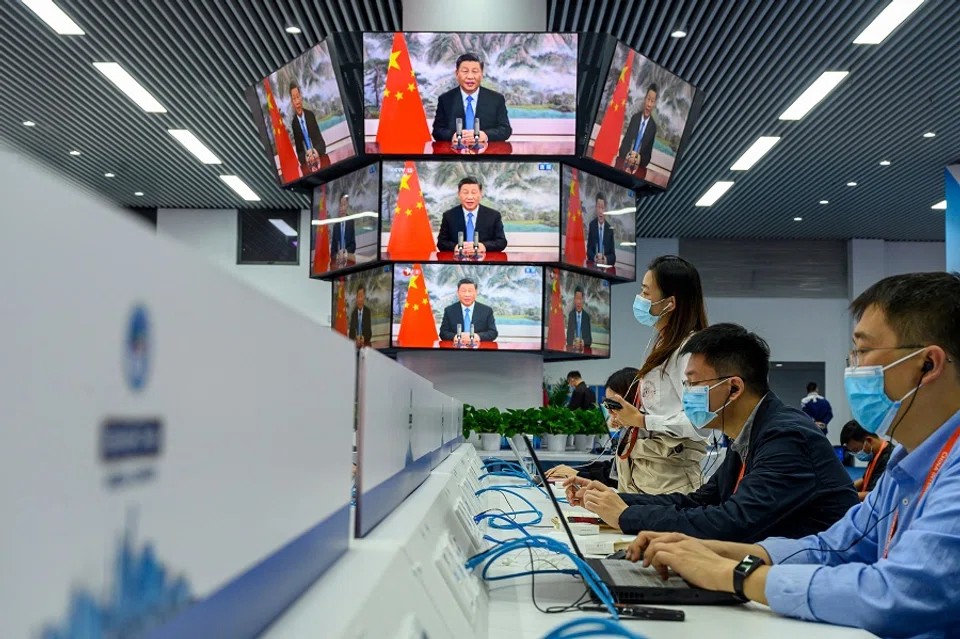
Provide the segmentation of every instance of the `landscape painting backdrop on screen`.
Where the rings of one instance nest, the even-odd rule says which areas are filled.
[[[383,161],[381,208],[381,248],[383,259],[434,261],[453,261],[456,257],[453,252],[460,231],[466,234],[466,219],[462,205],[477,206],[458,185],[462,179],[471,177],[479,181],[479,208],[475,226],[478,240],[492,247],[482,261],[557,262],[560,258],[560,163],[413,161]],[[491,237],[501,234],[496,225],[498,214],[503,230],[501,240],[506,239],[505,251]]]
[[[542,347],[543,268],[535,266],[480,264],[409,264],[394,264],[393,311],[392,337],[394,348],[456,348],[456,330],[459,323],[464,334],[469,332],[463,307],[470,307],[470,320],[480,341],[476,349],[489,350],[540,351]],[[475,286],[458,284],[465,279],[473,280]]]
[[[561,242],[562,252],[562,261],[576,267],[591,269],[604,276],[634,280],[636,276],[636,199],[633,191],[565,164],[562,170],[561,208],[562,232]]]
[[[667,188],[673,171],[695,96],[696,88],[618,41],[591,133],[586,155],[595,160],[614,167],[658,187]]]
[[[364,141],[378,145],[372,150],[390,154],[473,152],[496,154],[555,155],[575,153],[578,41],[575,33],[364,33]],[[483,64],[479,93],[476,99],[474,116],[480,119],[480,130],[489,133],[490,146],[474,151],[450,151],[457,116],[468,126],[465,98],[459,91],[456,60],[463,54],[475,54]]]
[[[378,240],[380,180],[378,163],[349,173],[314,188],[311,205],[311,251],[310,270],[311,276],[323,276],[378,260],[379,256]],[[345,218],[342,222],[330,221]]]
[[[326,41],[316,45],[260,82],[255,86],[265,127],[260,131],[267,137],[263,141],[269,157],[273,159],[279,183],[285,185],[338,162],[356,156],[356,149],[345,117],[341,94]]]
[[[370,346],[377,349],[385,349],[390,347],[392,269],[390,264],[362,271],[348,274],[334,280],[332,288],[332,323],[334,330],[353,340],[359,341],[361,346]]]
[[[546,351],[562,352],[583,356],[606,357],[610,356],[610,323],[611,307],[610,282],[600,278],[571,272],[556,268],[547,268],[544,301],[547,317],[544,336],[544,347]]]

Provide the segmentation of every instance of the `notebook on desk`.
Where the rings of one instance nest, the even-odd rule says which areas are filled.
[[[727,605],[743,603],[732,594],[706,590],[690,585],[677,575],[672,575],[664,582],[654,568],[644,568],[642,564],[620,559],[596,559],[584,557],[555,496],[552,490],[547,490],[548,495],[568,538],[572,550],[594,570],[610,590],[615,600],[620,603],[632,603],[678,605]],[[529,438],[524,436],[525,443],[538,475],[542,481],[546,481],[545,473]]]

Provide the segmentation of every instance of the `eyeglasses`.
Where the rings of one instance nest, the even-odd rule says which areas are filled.
[[[732,378],[732,376],[726,376],[709,379],[699,380],[695,381],[683,380],[682,383],[682,387],[686,390],[711,382],[715,382],[724,381]]]
[[[860,355],[874,351],[895,350],[919,349],[926,348],[926,345],[900,345],[902,346],[886,347],[864,348],[852,348],[846,360],[848,367],[856,367],[860,366]]]

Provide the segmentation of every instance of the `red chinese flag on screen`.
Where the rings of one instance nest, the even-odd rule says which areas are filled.
[[[406,161],[398,193],[388,245],[388,250],[391,259],[416,260],[426,260],[430,258],[430,253],[437,250],[436,242],[427,212],[414,161]]]
[[[376,140],[382,153],[422,153],[426,144],[432,140],[429,129],[415,74],[412,68],[405,39],[402,33],[395,33],[386,76],[385,89],[382,99]]]
[[[283,183],[288,183],[301,178],[299,162],[297,156],[278,109],[268,79],[264,79],[264,83],[266,99],[270,115],[277,156],[279,160],[281,174]]]
[[[566,346],[565,325],[560,288],[559,275],[559,269],[554,268],[550,287],[550,291],[547,350],[564,351]]]
[[[345,290],[345,281],[342,276],[336,284],[338,289],[336,307],[336,314],[334,324],[334,329],[338,332],[344,335],[348,335],[348,323],[346,307]]]
[[[622,69],[611,100],[608,104],[599,132],[594,144],[593,159],[614,166],[618,153],[624,124],[626,107],[628,99],[632,65],[634,58],[634,51],[630,49],[625,65]]]
[[[572,176],[569,201],[567,209],[566,230],[564,253],[564,262],[582,266],[587,259],[583,226],[583,215],[580,194],[577,169],[572,169]]]
[[[398,339],[399,347],[433,347],[439,338],[425,282],[420,264],[414,264],[408,286],[407,294],[402,313]]]
[[[315,240],[313,270],[314,274],[321,274],[327,272],[329,268],[330,256],[329,225],[322,224],[317,227]],[[321,221],[328,219],[327,210],[327,202],[326,183],[320,187],[320,194],[317,209],[317,219]]]

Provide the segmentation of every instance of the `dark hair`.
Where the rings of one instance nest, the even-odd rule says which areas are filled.
[[[807,385],[806,389],[809,394],[818,390],[818,384],[815,382],[811,382]]]
[[[955,361],[960,355],[960,277],[957,273],[929,272],[907,274],[888,277],[871,286],[858,297],[849,307],[858,322],[869,308],[875,307],[883,313],[886,322],[897,336],[901,345],[938,345]]]
[[[581,378],[582,380],[582,376],[581,373],[577,370],[573,370],[567,373],[566,379],[568,380],[576,378]]]
[[[648,94],[652,90],[655,94],[659,95],[660,91],[659,87],[656,83],[652,83],[648,86],[647,91]]]
[[[607,201],[603,192],[598,192],[595,198],[595,201],[603,201],[606,205]]]
[[[338,197],[338,202],[344,198],[348,198],[350,197],[348,192],[341,192],[339,198]]]
[[[467,176],[458,181],[458,191],[465,185],[475,184],[482,191],[483,187],[480,181],[476,178],[472,176]]]
[[[615,372],[607,379],[605,386],[619,395],[629,402],[636,404],[636,400],[640,392],[640,383],[633,384],[638,376],[638,369],[631,367],[626,367]]]
[[[583,287],[579,285],[575,287],[574,296],[578,293],[582,295],[583,296],[584,295],[584,291]]]
[[[464,285],[472,285],[476,288],[478,288],[476,283],[473,279],[469,278],[462,278],[457,285],[457,289],[459,292],[459,288]]]
[[[663,364],[676,352],[691,333],[705,329],[708,324],[699,273],[693,265],[684,259],[677,256],[668,255],[656,258],[648,266],[665,298],[676,297],[675,307],[669,313],[667,324],[661,332],[656,344],[639,371],[641,377]]]
[[[356,291],[357,294],[362,291],[362,292],[366,293],[365,285],[361,285],[363,284],[359,285]]]
[[[841,431],[840,438],[841,445],[846,447],[849,442],[854,441],[860,443],[864,442],[869,434],[866,430],[862,428],[856,420],[851,420],[844,425]]]
[[[770,350],[768,345],[762,338],[739,325],[731,323],[722,323],[708,327],[693,335],[681,350],[682,354],[695,354],[704,356],[706,363],[714,369],[720,377],[735,376],[742,378],[747,389],[757,394],[762,395],[769,391],[769,362]]]
[[[300,92],[300,87],[296,81],[291,81],[289,85],[288,92],[289,93],[296,89]]]
[[[458,71],[460,65],[465,62],[479,62],[482,72],[484,69],[484,62],[476,54],[467,52],[461,55],[457,58],[456,63],[456,68]]]

